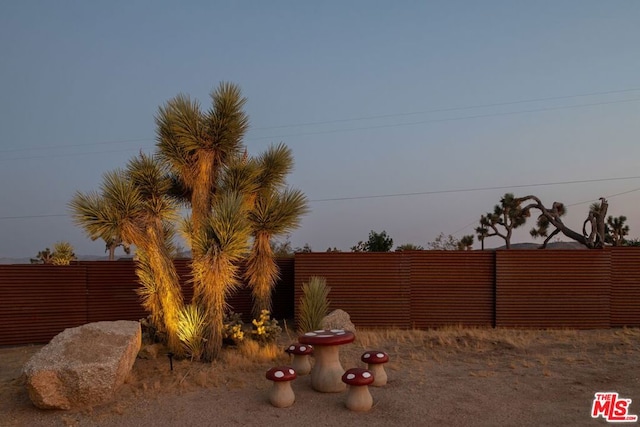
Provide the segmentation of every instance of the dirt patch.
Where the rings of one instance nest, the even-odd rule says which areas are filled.
[[[100,406],[69,411],[44,411],[33,407],[27,395],[21,375],[21,367],[41,346],[0,348],[0,426],[69,426],[246,425],[266,426],[335,425],[468,425],[571,426],[608,425],[602,418],[592,420],[590,413],[595,391],[617,391],[621,397],[632,399],[630,414],[640,414],[640,329],[542,331],[490,329],[453,329],[414,331],[393,330],[359,331],[355,342],[341,347],[341,360],[345,368],[361,366],[360,355],[366,349],[381,349],[389,352],[391,360],[387,365],[389,381],[386,387],[370,389],[374,399],[374,408],[366,413],[352,413],[344,407],[345,394],[322,394],[311,390],[309,376],[300,377],[293,385],[297,401],[291,408],[277,409],[268,404],[268,391],[271,385],[264,377],[266,371],[277,364],[287,363],[288,357],[282,349],[296,338],[283,333],[277,348],[270,350],[257,348],[226,349],[220,361],[210,364],[175,361],[173,372],[163,351],[155,360],[137,359],[132,372],[112,402]]]

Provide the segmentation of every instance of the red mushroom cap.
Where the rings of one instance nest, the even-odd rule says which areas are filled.
[[[297,375],[294,369],[288,366],[277,366],[279,367],[274,367],[268,370],[266,374],[266,378],[272,381],[280,382],[281,381],[290,381],[296,379]]]
[[[309,355],[313,353],[313,347],[308,344],[304,344],[294,343],[290,345],[285,349],[286,354],[287,353],[297,355]]]
[[[371,364],[381,364],[386,363],[390,360],[388,354],[382,351],[374,350],[376,351],[367,351],[362,355],[361,360],[366,363]]]
[[[298,338],[299,342],[304,344],[319,345],[339,345],[354,342],[355,336],[352,332],[339,329],[332,329],[330,330],[318,330],[306,333]]]
[[[342,381],[349,385],[356,386],[363,386],[368,385],[374,382],[374,377],[371,371],[361,368],[351,368],[344,373],[342,377]]]

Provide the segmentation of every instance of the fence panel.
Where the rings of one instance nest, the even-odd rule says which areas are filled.
[[[136,291],[140,286],[135,271],[135,263],[130,260],[108,262],[101,261],[83,262],[79,263],[87,269],[88,318],[88,322],[124,320],[139,320],[147,315],[140,302],[140,297]]]
[[[640,327],[640,248],[636,247],[617,247],[610,249],[611,253],[611,326],[616,327],[629,326]]]
[[[542,328],[546,327],[597,328],[610,328],[610,252],[606,250],[497,250],[496,255],[496,326]]]
[[[425,328],[449,325],[480,326],[492,326],[494,322],[494,252],[486,251],[419,251],[411,253],[411,295],[410,302],[412,327]]]
[[[374,327],[411,327],[409,277],[409,257],[401,253],[300,253],[295,255],[295,305],[297,311],[298,301],[302,295],[301,286],[312,276],[321,276],[326,278],[327,284],[331,289],[329,297],[330,301],[330,310],[341,309],[349,313],[355,326]]]
[[[87,323],[86,271],[84,267],[78,266],[14,265],[5,265],[0,267],[0,345],[12,345],[38,343],[45,343],[68,327],[74,327]]]

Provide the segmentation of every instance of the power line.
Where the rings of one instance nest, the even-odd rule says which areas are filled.
[[[315,135],[319,135],[336,133],[353,131],[377,129],[410,126],[425,124],[449,122],[464,120],[515,115],[542,112],[598,106],[605,105],[634,102],[640,101],[640,98],[634,98],[630,99],[613,101],[607,101],[585,104],[578,104],[569,106],[551,107],[510,112],[492,113],[450,118],[433,119],[411,122],[380,125],[343,129],[338,129],[290,134],[260,137],[255,137],[247,140],[258,140],[284,138],[293,137]]]
[[[396,193],[380,195],[353,196],[347,197],[330,198],[310,200],[310,202],[318,202],[339,201],[384,198],[429,195],[455,193],[493,190],[515,188],[521,188],[547,186],[600,182],[625,180],[640,179],[640,176],[632,176],[630,177],[620,177],[580,180],[541,183],[513,185],[485,187],[479,187],[459,189],[435,190],[431,191],[404,193]]]
[[[635,92],[640,91],[640,88],[625,89],[581,94],[529,99],[485,104],[480,104],[468,106],[463,106],[431,109],[423,111],[400,113],[359,117],[355,118],[299,123],[300,124],[270,126],[254,128],[254,130],[266,130],[301,127],[357,121],[374,120],[378,119],[428,114],[440,112],[447,112],[483,108],[538,102],[593,96]]]
[[[0,150],[0,153],[16,152],[36,150],[43,150],[63,148],[82,147],[92,146],[97,145],[103,145],[120,144],[133,142],[150,141],[154,140],[150,138],[137,138],[135,139],[127,139],[108,141],[103,141],[91,143],[79,144],[67,144],[52,146],[35,146],[24,148],[14,148],[10,149]]]
[[[445,194],[452,193],[469,192],[493,190],[501,189],[534,187],[588,183],[627,180],[640,179],[640,176],[631,176],[629,177],[615,177],[595,179],[564,181],[541,183],[514,185],[458,189],[438,190],[421,192],[405,193],[397,193],[380,195],[357,196],[336,198],[316,199],[310,200],[311,203],[334,201],[345,201],[382,198],[399,197],[405,197],[423,195]],[[44,214],[42,215],[6,216],[0,218],[0,220],[25,219],[53,217],[63,217],[68,215],[62,214]],[[607,197],[612,197],[640,190],[640,188],[616,194]],[[580,202],[584,204],[589,202]]]
[[[621,93],[640,92],[640,88],[631,88],[619,90],[541,98],[476,105],[434,109],[423,111],[391,114],[305,123],[254,128],[254,130],[265,130],[291,128],[329,124],[359,121],[427,114],[439,112],[448,112],[500,106],[584,97]],[[307,132],[283,135],[250,137],[246,141],[255,141],[259,140],[334,133],[383,128],[409,126],[423,124],[511,115],[587,107],[640,101],[640,97],[624,100],[606,101],[584,104],[576,104],[568,106],[550,107],[517,111],[474,115],[441,119],[433,119],[414,122],[371,126],[343,129],[332,129],[321,131]],[[154,138],[131,138],[119,140],[105,141],[83,144],[67,144],[51,146],[37,146],[0,150],[0,153],[6,153],[39,150],[46,150],[63,148],[86,147],[100,145],[110,145],[154,140]],[[4,159],[0,160],[21,160],[41,157],[22,157],[24,158]],[[89,153],[80,153],[77,155],[92,154],[99,154],[103,152],[93,152]],[[126,149],[118,151],[129,151],[132,149]]]

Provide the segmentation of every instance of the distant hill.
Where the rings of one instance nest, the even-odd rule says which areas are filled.
[[[557,249],[568,249],[585,250],[589,248],[577,242],[552,242],[547,245],[546,250]],[[541,245],[541,243],[516,243],[511,245],[511,249],[538,249]],[[505,245],[495,249],[506,249]]]

